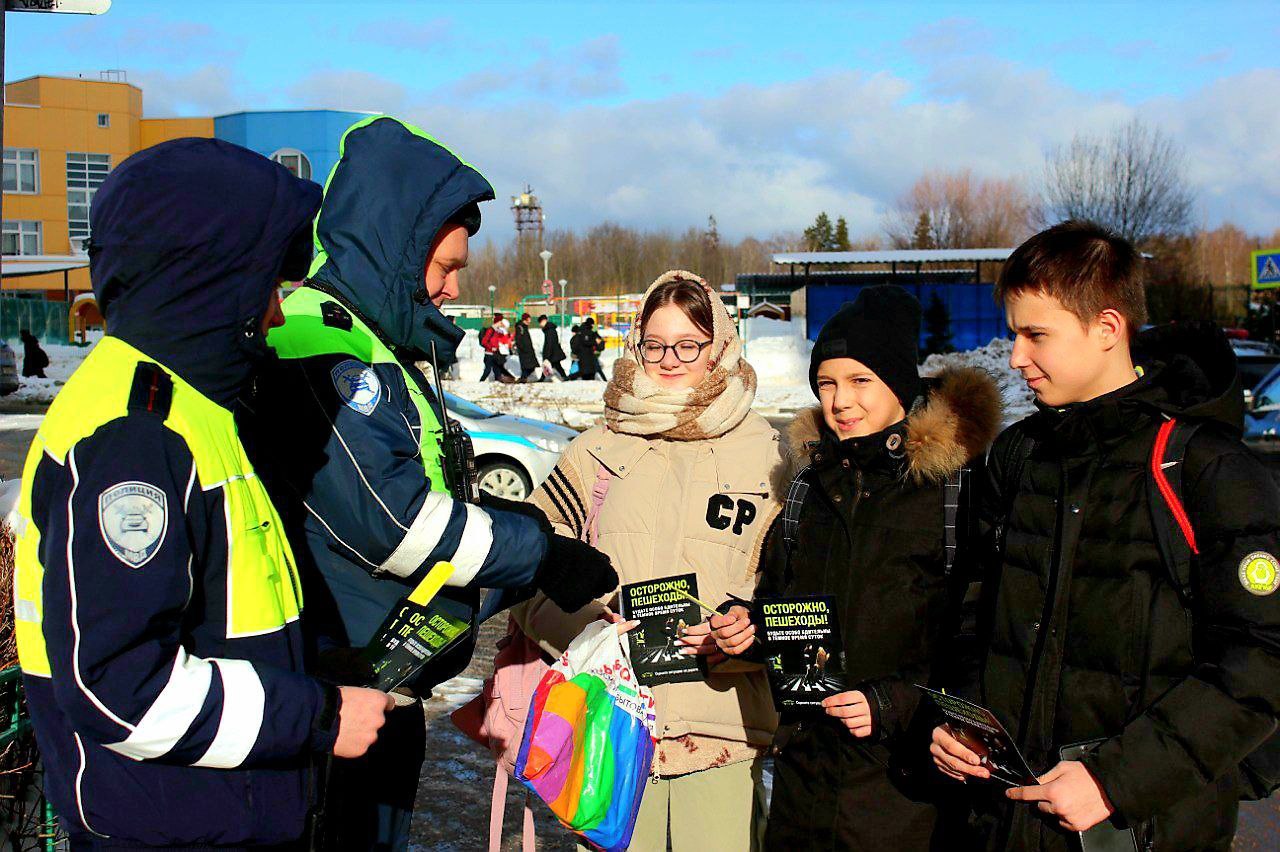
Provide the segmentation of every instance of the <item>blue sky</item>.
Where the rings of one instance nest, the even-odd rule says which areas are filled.
[[[581,227],[606,219],[653,227],[686,227],[714,212],[731,235],[795,230],[823,208],[848,216],[855,232],[875,233],[888,207],[924,170],[961,168],[1035,184],[1045,151],[1079,133],[1099,133],[1135,115],[1164,129],[1185,146],[1204,224],[1230,220],[1267,233],[1280,225],[1280,139],[1273,114],[1280,97],[1275,45],[1280,43],[1280,3],[650,3],[218,2],[118,0],[106,16],[8,15],[7,79],[39,73],[95,75],[101,68],[122,68],[142,89],[148,115],[208,115],[240,109],[332,107],[392,111],[419,121],[484,168],[502,197],[527,179],[544,195],[550,223]]]

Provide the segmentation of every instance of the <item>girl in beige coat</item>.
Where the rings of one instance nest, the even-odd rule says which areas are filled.
[[[531,499],[562,532],[587,538],[593,487],[606,478],[608,491],[596,521],[596,546],[610,557],[623,584],[695,571],[700,598],[716,606],[733,598],[750,600],[756,580],[749,567],[762,541],[766,523],[779,498],[773,478],[782,465],[777,432],[751,408],[755,389],[755,371],[741,357],[742,343],[723,303],[703,280],[685,271],[664,273],[650,288],[605,392],[606,421],[582,434],[568,447],[554,472]],[[646,789],[631,849],[676,852],[743,852],[757,848],[765,814],[759,759],[770,743],[776,720],[764,672],[757,667],[723,659],[704,623],[688,628],[681,641],[686,653],[706,656],[706,680],[656,686],[658,744],[651,782]],[[555,657],[590,622],[608,614],[608,598],[568,614],[540,594],[513,612],[521,628]]]

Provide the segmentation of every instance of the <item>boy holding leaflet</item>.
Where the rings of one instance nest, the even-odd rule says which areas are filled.
[[[1280,495],[1271,476],[1240,442],[1243,400],[1231,348],[1219,328],[1192,322],[1137,333],[1147,316],[1138,254],[1128,242],[1092,223],[1068,220],[1031,238],[1011,255],[995,288],[1016,338],[1010,362],[1036,394],[1038,411],[1000,435],[989,455],[982,516],[994,534],[984,577],[981,630],[985,655],[971,690],[1006,725],[1033,769],[1047,769],[1036,785],[1008,789],[992,783],[981,817],[994,848],[1071,849],[1072,836],[1107,821],[1115,831],[1132,830],[1139,849],[1227,849],[1235,832],[1242,760],[1273,732],[1280,707],[1280,576],[1277,560]],[[931,750],[939,770],[959,780],[989,778],[975,754],[938,726]],[[1167,557],[1170,528],[1189,550],[1185,585]]]

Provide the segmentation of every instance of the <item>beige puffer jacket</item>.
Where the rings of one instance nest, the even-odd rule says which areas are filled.
[[[715,607],[734,596],[750,601],[757,581],[750,569],[781,496],[775,479],[783,467],[778,433],[754,411],[738,426],[719,438],[697,441],[676,441],[617,434],[600,424],[577,437],[566,450],[554,472],[531,497],[563,534],[586,539],[585,523],[598,470],[603,466],[613,475],[598,521],[598,548],[610,557],[623,584],[696,571],[699,597]],[[654,771],[661,775],[677,775],[752,758],[771,741],[777,721],[765,676],[760,667],[729,660],[714,670],[706,682],[665,684],[655,687],[659,744]],[[615,603],[613,595],[568,615],[540,594],[512,611],[520,627],[554,657],[589,623],[599,617],[604,602]]]

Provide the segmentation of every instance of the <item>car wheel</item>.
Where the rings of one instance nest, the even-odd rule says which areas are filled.
[[[500,498],[517,501],[524,501],[532,493],[532,485],[528,477],[522,469],[511,463],[498,461],[483,465],[479,472],[479,489]]]

